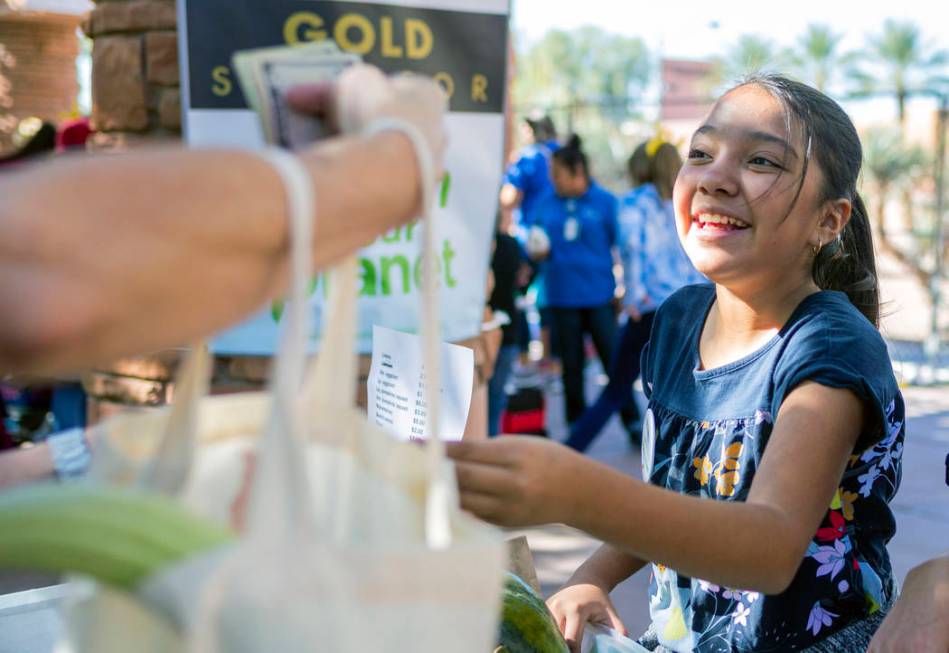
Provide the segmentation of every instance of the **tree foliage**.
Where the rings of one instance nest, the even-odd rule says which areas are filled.
[[[518,51],[513,96],[515,112],[523,115],[537,109],[551,114],[561,133],[574,131],[580,134],[597,171],[615,186],[621,185],[625,160],[629,155],[632,145],[624,134],[624,125],[638,117],[641,99],[651,79],[654,65],[647,48],[641,39],[612,34],[594,26],[586,26],[571,30],[551,30],[539,41]]]
[[[868,36],[863,64],[854,66],[849,75],[856,84],[856,94],[871,94],[882,93],[891,94],[897,102],[898,119],[902,125],[905,121],[907,100],[909,96],[926,90],[932,83],[934,78],[945,74],[946,65],[949,61],[949,52],[935,49],[924,40],[920,29],[915,23],[887,19],[881,32]]]
[[[790,71],[798,78],[824,92],[828,91],[836,82],[844,77],[847,70],[852,67],[857,57],[856,53],[842,51],[841,44],[843,33],[834,31],[830,26],[822,24],[809,24],[804,34],[798,37],[795,46],[786,56]]]

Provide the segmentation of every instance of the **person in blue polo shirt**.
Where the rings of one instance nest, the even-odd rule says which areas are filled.
[[[550,176],[550,165],[552,156],[560,147],[554,122],[549,115],[538,114],[525,118],[523,125],[529,132],[530,144],[518,152],[518,157],[506,170],[504,182],[500,194],[501,211],[510,212],[514,227],[514,235],[522,246],[526,246],[532,222],[536,218],[534,208],[542,198],[554,192]],[[553,338],[550,313],[547,306],[542,264],[538,263],[534,266],[534,278],[531,284],[534,291],[527,296],[534,296],[541,323],[541,335],[544,347],[544,356],[551,360],[557,357],[556,347],[552,345]],[[522,355],[522,364],[526,363],[531,338],[526,313],[521,311],[518,324],[518,342]]]
[[[550,176],[550,163],[553,153],[559,149],[555,126],[552,120],[548,115],[525,118],[525,123],[530,130],[532,143],[522,149],[516,161],[510,164],[505,174],[505,180],[501,190],[500,201],[503,209],[515,212],[515,222],[518,238],[523,245],[534,214],[534,208],[543,197],[554,191]]]
[[[618,225],[618,204],[615,197],[591,180],[587,157],[582,150],[580,137],[573,135],[565,146],[554,153],[551,170],[555,192],[539,201],[534,210],[534,218],[547,234],[550,244],[545,263],[547,301],[551,309],[561,357],[567,421],[572,424],[585,410],[583,371],[585,359],[584,336],[589,333],[606,370],[612,357],[616,334],[616,318],[612,303],[614,297],[613,250],[617,243]]]

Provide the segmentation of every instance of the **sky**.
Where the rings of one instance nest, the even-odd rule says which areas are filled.
[[[836,31],[844,33],[843,49],[855,49],[863,45],[865,34],[879,31],[886,18],[914,21],[922,27],[924,35],[940,47],[949,47],[949,3],[930,0],[900,0],[896,2],[839,0],[795,0],[791,3],[756,3],[734,0],[720,0],[716,2],[689,0],[583,0],[579,3],[549,0],[512,0],[514,29],[530,41],[538,40],[550,28],[568,29],[586,24],[596,25],[609,31],[642,38],[652,51],[670,58],[705,58],[724,53],[740,34],[756,34],[772,40],[779,46],[790,46],[811,22],[828,24]]]
[[[519,48],[538,40],[551,28],[568,29],[591,24],[613,33],[642,38],[653,55],[663,58],[706,59],[725,54],[742,34],[753,34],[774,42],[775,50],[792,46],[810,23],[822,23],[843,34],[841,49],[846,51],[864,48],[867,35],[880,32],[886,18],[913,22],[921,27],[924,41],[934,49],[949,48],[949,3],[930,0],[899,0],[892,2],[877,0],[795,0],[791,3],[757,3],[735,0],[702,1],[694,0],[582,0],[571,2],[559,0],[512,0],[512,21]],[[892,100],[883,98],[844,104],[852,117],[861,124],[888,122],[894,118],[895,111]],[[929,114],[936,105],[933,99],[919,98],[909,102],[909,116],[913,116],[916,109]],[[658,86],[649,93],[658,93]]]

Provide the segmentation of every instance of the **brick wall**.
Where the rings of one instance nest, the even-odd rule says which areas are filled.
[[[11,148],[10,135],[21,118],[35,116],[57,123],[74,110],[78,91],[76,60],[79,50],[79,40],[75,33],[79,22],[79,17],[3,14],[0,18],[0,150]]]

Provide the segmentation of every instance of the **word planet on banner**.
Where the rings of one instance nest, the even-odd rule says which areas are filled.
[[[185,0],[178,3],[185,137],[190,146],[256,148],[265,144],[260,124],[244,98],[231,62],[234,52],[257,48],[332,40],[343,52],[351,53],[389,73],[406,71],[433,76],[451,97],[446,122],[450,140],[445,162],[450,182],[442,186],[434,217],[437,228],[437,260],[443,340],[460,341],[480,334],[496,208],[496,192],[501,182],[508,41],[509,0],[424,0],[413,2],[345,2],[303,0]],[[386,233],[360,252],[358,345],[361,352],[371,352],[373,324],[417,333],[421,282],[421,226],[413,223]],[[211,344],[216,353],[239,355],[272,355],[283,310],[279,300],[243,323],[219,335]],[[313,280],[311,299],[315,325],[310,343],[317,349],[330,282],[327,274]]]

